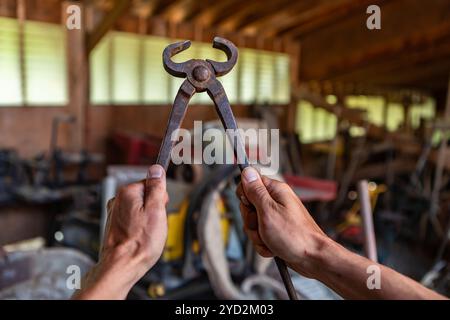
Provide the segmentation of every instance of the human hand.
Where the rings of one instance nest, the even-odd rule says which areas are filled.
[[[284,260],[291,268],[308,277],[315,277],[318,264],[317,257],[322,245],[329,239],[315,222],[292,189],[285,183],[265,177],[261,177],[254,168],[249,167],[242,172],[242,179],[236,191],[237,195],[241,201],[240,207],[244,223],[244,230],[249,238],[253,243],[256,251],[264,257],[277,256]]]
[[[165,207],[168,201],[168,196],[166,189],[165,173],[162,167],[157,164],[149,168],[149,178],[145,181],[137,182],[121,188],[116,197],[108,201],[108,218],[105,230],[105,235],[98,264],[88,273],[81,291],[76,294],[75,298],[82,299],[124,299],[133,285],[156,263],[163,251],[167,236],[167,220]]]

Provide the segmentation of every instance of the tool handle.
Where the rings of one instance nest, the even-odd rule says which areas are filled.
[[[298,300],[297,291],[296,291],[291,278],[288,270],[285,261],[280,258],[276,256],[275,255],[274,259],[278,269],[280,275],[287,292],[288,296],[290,300]]]
[[[280,258],[276,256],[274,258],[278,270],[281,277],[289,298],[291,300],[298,300],[298,297],[286,264],[285,261]],[[249,167],[249,164],[247,158],[245,158],[245,162],[239,165],[241,172],[247,167]]]

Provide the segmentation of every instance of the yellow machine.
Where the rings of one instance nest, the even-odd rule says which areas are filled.
[[[346,214],[343,222],[338,225],[336,229],[338,233],[342,232],[346,229],[353,226],[361,226],[361,217],[359,213],[360,207],[360,203],[357,199],[352,207]],[[377,185],[378,184],[370,184],[374,187],[369,187],[369,195],[372,209],[372,213],[374,210],[380,194],[386,192],[387,189],[385,185],[381,184]]]
[[[168,237],[162,257],[163,261],[168,262],[176,261],[182,258],[184,253],[184,235],[187,213],[189,205],[189,198],[186,198],[182,203],[178,211],[173,211],[168,213]],[[228,241],[230,222],[224,202],[220,199],[217,203],[217,208],[221,215],[221,230],[224,243],[227,245]],[[191,250],[195,253],[198,253],[200,249],[198,241],[197,240],[193,242]]]

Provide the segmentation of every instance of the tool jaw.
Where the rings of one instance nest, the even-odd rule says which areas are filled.
[[[232,70],[236,63],[238,58],[238,51],[235,45],[230,41],[220,37],[215,37],[213,40],[213,48],[221,50],[225,53],[228,59],[226,62],[219,62],[206,59],[206,61],[210,63],[213,67],[215,71],[216,76],[222,76],[228,73]]]
[[[188,49],[191,45],[191,43],[188,39],[187,41],[183,41],[171,44],[166,47],[163,52],[163,64],[164,68],[167,72],[173,76],[181,78],[185,78],[187,75],[185,66],[186,62],[180,63],[172,62],[171,57],[177,54]]]
[[[236,63],[238,56],[238,51],[232,42],[216,36],[213,41],[213,48],[221,50],[226,54],[228,60],[224,62],[220,62],[207,59],[206,60],[192,59],[185,62],[179,63],[172,61],[172,57],[177,54],[188,49],[191,45],[191,41],[183,41],[171,44],[166,47],[163,52],[163,65],[165,70],[170,74],[176,77],[185,78],[187,77],[192,84],[198,89],[197,92],[205,91],[208,81],[215,80],[215,76],[222,76],[230,72]]]

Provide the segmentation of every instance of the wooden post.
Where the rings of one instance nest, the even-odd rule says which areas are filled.
[[[292,40],[286,40],[289,41],[286,46],[290,59],[290,96],[291,94],[290,102],[288,106],[287,113],[285,128],[286,132],[294,132],[296,124],[296,116],[298,101],[297,96],[295,93],[299,86],[300,59],[301,47],[300,43],[298,42],[293,43]]]
[[[87,35],[85,21],[85,7],[83,3],[78,1],[64,1],[62,8],[62,15],[63,19],[62,24],[64,27],[71,13],[66,12],[69,6],[74,5],[80,7],[81,19],[81,29],[66,30],[67,52],[68,84],[69,100],[68,107],[69,113],[76,117],[75,128],[73,135],[73,147],[77,150],[81,150],[87,148],[88,128],[89,87],[89,61],[88,52],[86,46]]]
[[[19,47],[20,73],[21,93],[22,103],[24,107],[28,104],[27,83],[26,70],[25,47],[25,34],[26,12],[26,0],[18,0],[16,9],[19,26]]]
[[[141,104],[145,104],[145,70],[146,62],[145,51],[146,53],[145,46],[145,37],[147,33],[148,25],[148,17],[142,15],[138,17],[139,21],[139,54],[138,58],[139,70],[141,70],[139,73],[139,89],[138,94],[139,100]]]
[[[446,130],[442,130],[441,140],[438,153],[436,166],[434,178],[434,182],[431,196],[429,216],[430,221],[436,232],[440,237],[444,235],[443,231],[437,216],[439,212],[440,206],[440,196],[442,185],[444,169],[448,147],[448,139],[446,139]],[[447,92],[447,99],[443,117],[446,122],[450,117],[450,76],[449,76]]]

